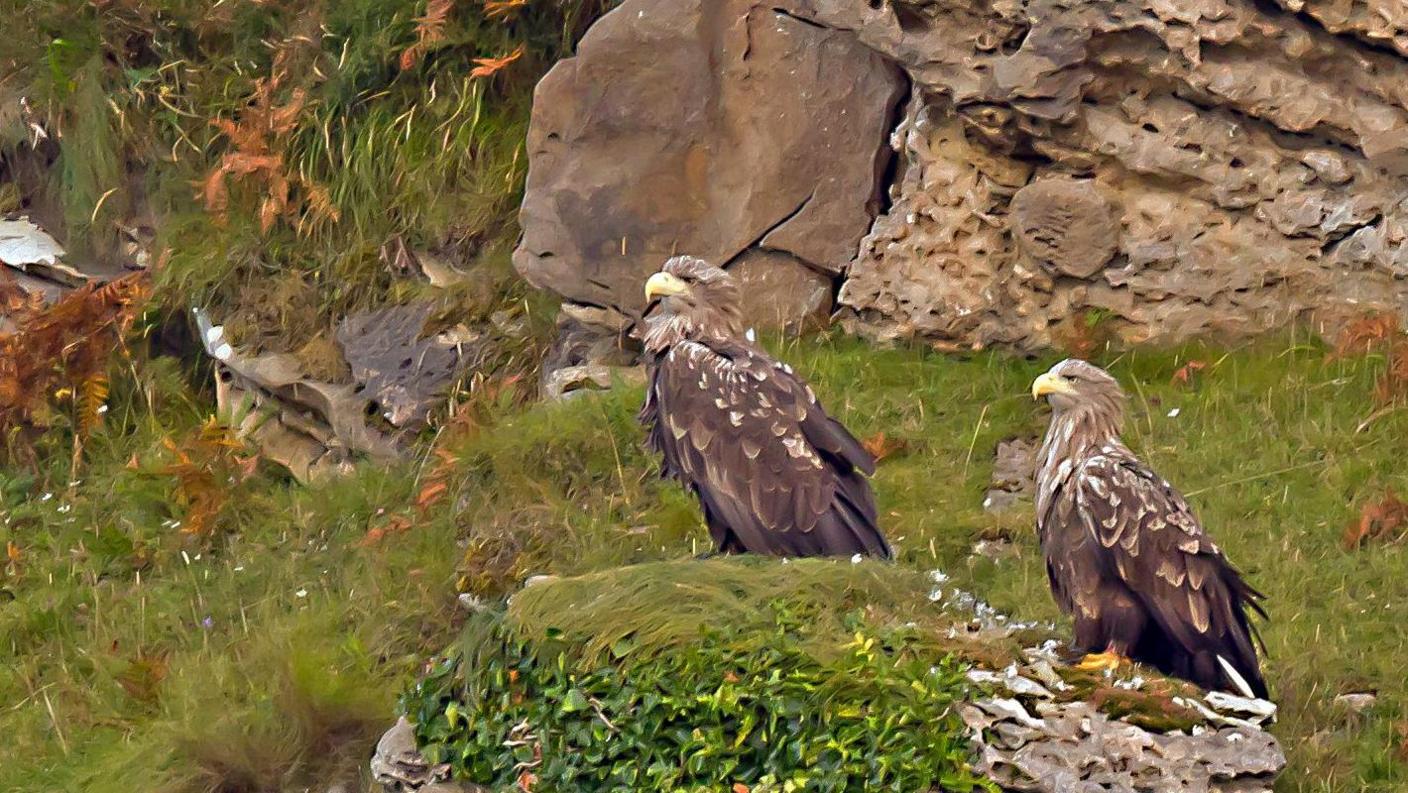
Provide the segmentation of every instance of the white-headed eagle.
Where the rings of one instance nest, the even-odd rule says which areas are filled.
[[[1048,397],[1054,413],[1037,461],[1037,527],[1051,588],[1060,608],[1074,619],[1075,649],[1088,654],[1080,666],[1089,669],[1112,668],[1128,657],[1209,689],[1220,689],[1263,698],[1267,696],[1248,608],[1266,617],[1257,601],[1263,596],[1246,583],[1207,534],[1182,495],[1140,460],[1120,440],[1125,397],[1116,379],[1101,369],[1082,360],[1067,359],[1033,381],[1032,398]]]
[[[646,282],[647,316],[643,337],[649,370],[648,387],[640,418],[647,429],[650,447],[661,455],[663,475],[679,480],[698,497],[716,550],[726,553],[746,552],[789,557],[863,554],[889,558],[892,552],[876,524],[876,505],[867,477],[874,472],[875,460],[844,427],[825,413],[812,390],[788,366],[773,359],[744,330],[738,283],[725,271],[694,257],[676,256]]]

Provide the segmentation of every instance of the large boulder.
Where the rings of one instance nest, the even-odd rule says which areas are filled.
[[[907,86],[900,71],[849,33],[796,18],[777,3],[752,0],[628,0],[595,24],[581,42],[576,56],[558,63],[537,87],[528,144],[529,172],[521,216],[524,235],[513,261],[524,278],[575,303],[610,308],[629,319],[642,309],[642,281],[674,253],[690,253],[727,266],[746,259],[745,285],[769,291],[796,287],[801,297],[774,305],[763,316],[782,326],[830,308],[830,281],[846,267],[880,207],[885,166],[892,156],[884,142]]]

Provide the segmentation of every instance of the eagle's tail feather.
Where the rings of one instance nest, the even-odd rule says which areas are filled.
[[[841,550],[887,559],[893,558],[892,550],[877,525],[875,505],[867,481],[854,472],[840,481],[830,509],[822,517],[817,526],[818,539],[829,549],[824,552],[834,554]]]
[[[1256,694],[1245,679],[1225,657],[1220,654],[1215,657],[1217,661],[1228,678],[1243,696],[1250,698],[1256,698]]]

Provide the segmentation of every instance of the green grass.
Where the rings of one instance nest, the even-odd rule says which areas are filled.
[[[369,528],[413,501],[434,460],[360,469],[352,479],[303,490],[269,468],[236,486],[209,539],[182,537],[162,437],[184,438],[210,408],[182,396],[172,372],[143,367],[143,387],[118,382],[108,428],[92,441],[73,487],[66,455],[32,480],[13,471],[4,478],[0,544],[12,540],[23,554],[0,581],[0,702],[0,730],[8,737],[0,790],[300,790],[315,779],[358,779],[369,745],[393,716],[395,697],[455,635],[467,614],[455,601],[457,587],[492,597],[512,591],[528,575],[585,573],[701,551],[707,540],[693,503],[673,485],[657,481],[633,417],[641,394],[633,390],[502,415],[496,423],[448,445],[459,456],[446,497],[409,529],[365,548],[358,544]],[[1134,393],[1127,441],[1189,496],[1233,561],[1269,596],[1267,676],[1283,711],[1277,731],[1292,761],[1278,791],[1408,790],[1408,767],[1394,726],[1408,710],[1408,686],[1399,660],[1408,650],[1398,611],[1408,608],[1408,548],[1378,544],[1346,552],[1339,536],[1360,505],[1390,487],[1408,492],[1400,441],[1408,429],[1408,411],[1391,411],[1355,432],[1371,412],[1378,358],[1329,362],[1320,345],[1284,338],[1228,352],[1200,347],[1121,355],[1110,368]],[[779,344],[779,352],[811,379],[831,410],[862,436],[881,431],[908,442],[908,452],[883,461],[875,481],[886,528],[906,569],[941,568],[1003,610],[1028,619],[1056,619],[1026,507],[993,517],[980,509],[994,446],[1005,437],[1039,434],[1046,416],[1026,395],[1029,380],[1051,362],[984,353],[963,360],[915,349],[875,350],[853,340],[808,338]],[[975,539],[996,534],[1012,537],[1019,555],[997,562],[970,556]],[[1336,694],[1366,689],[1380,692],[1376,707],[1357,716],[1333,704]],[[1212,362],[1190,389],[1170,384],[1171,375],[1190,357]]]
[[[0,60],[0,95],[13,104],[23,95],[50,134],[44,152],[55,161],[40,184],[26,186],[25,200],[62,209],[64,228],[50,228],[81,259],[117,256],[117,224],[137,219],[156,223],[157,298],[177,312],[203,304],[235,331],[246,327],[270,297],[265,283],[298,276],[312,289],[308,313],[324,331],[347,312],[409,298],[410,283],[394,276],[382,251],[398,240],[419,251],[436,250],[457,267],[474,270],[487,293],[523,292],[508,281],[507,252],[518,235],[515,217],[528,160],[523,150],[534,83],[614,0],[557,0],[531,3],[504,18],[488,18],[482,2],[457,3],[436,27],[440,34],[406,65],[401,55],[418,44],[427,0],[290,0],[273,4],[211,0],[135,0],[94,6],[85,0],[25,0],[0,15],[0,37],[10,44]],[[227,176],[228,212],[207,211],[202,185],[230,154],[278,157],[277,181],[262,173]],[[289,351],[309,340],[300,329],[257,325],[239,339],[244,345]],[[16,153],[32,135],[18,113],[0,120],[0,159]],[[488,79],[470,77],[477,59],[504,56],[521,48],[521,57]],[[290,206],[269,228],[261,228],[260,208],[266,198],[283,193]],[[294,108],[284,123],[261,123],[276,108]],[[243,132],[231,133],[216,123],[235,123]]]

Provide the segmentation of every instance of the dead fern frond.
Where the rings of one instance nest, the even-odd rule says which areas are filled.
[[[474,59],[476,67],[471,70],[470,75],[471,79],[478,79],[491,77],[505,68],[510,64],[519,59],[524,53],[524,45],[520,44],[515,50],[504,56],[496,58],[478,58]]]
[[[215,167],[199,183],[198,197],[219,225],[228,220],[230,183],[249,183],[262,195],[258,211],[261,231],[267,233],[280,218],[294,220],[305,209],[322,220],[337,220],[337,215],[325,190],[287,168],[284,151],[306,105],[307,95],[303,89],[294,89],[285,103],[278,103],[277,90],[287,72],[278,68],[278,60],[272,77],[257,80],[250,104],[237,119],[215,119],[210,122],[227,141],[229,147]],[[302,200],[294,199],[294,186],[302,187]]]
[[[151,288],[148,273],[136,273],[100,286],[90,285],[71,292],[52,306],[30,306],[9,317],[16,327],[11,333],[0,333],[0,432],[9,437],[14,433],[38,433],[48,426],[55,411],[67,408],[69,396],[79,408],[75,425],[79,437],[97,427],[92,416],[100,414],[107,395],[107,368],[112,352],[122,347],[122,338],[130,329]]]
[[[1408,337],[1403,334],[1397,317],[1390,314],[1372,314],[1350,323],[1346,328],[1328,358],[1334,360],[1380,352],[1386,357],[1386,364],[1383,372],[1375,383],[1374,395],[1377,403],[1381,405],[1396,403],[1408,398]]]
[[[1362,505],[1359,515],[1344,528],[1342,543],[1347,550],[1352,550],[1360,547],[1370,540],[1397,542],[1404,538],[1404,528],[1408,523],[1408,504],[1399,499],[1392,489],[1388,489],[1382,499]]]
[[[431,49],[445,40],[445,31],[449,15],[454,5],[454,0],[428,0],[425,14],[416,19],[416,42],[402,52],[399,62],[400,69],[404,72],[415,67],[423,56],[428,53]]]
[[[100,427],[102,423],[110,388],[109,378],[105,371],[94,371],[81,383],[78,392],[78,431],[81,436],[89,436]]]
[[[206,538],[214,532],[218,520],[231,495],[231,486],[251,477],[254,467],[249,460],[238,456],[245,446],[213,417],[179,443],[169,438],[163,439],[163,445],[174,460],[155,469],[155,473],[173,478],[175,482],[172,500],[183,509],[180,533]]]
[[[487,19],[499,21],[505,21],[512,17],[521,9],[528,5],[528,0],[484,0],[484,14]]]

